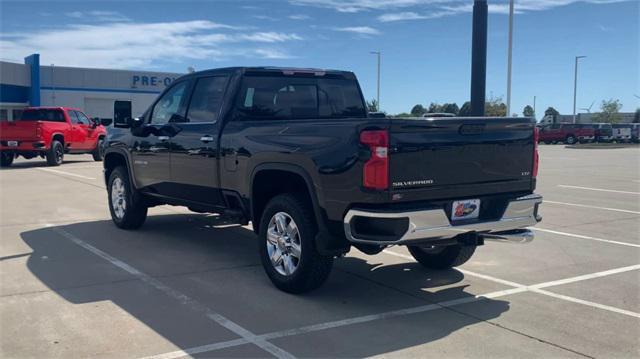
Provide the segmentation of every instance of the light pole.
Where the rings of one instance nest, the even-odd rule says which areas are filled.
[[[510,0],[509,9],[509,24],[508,47],[508,63],[507,86],[507,117],[511,116],[511,96],[512,74],[512,59],[513,37],[513,28],[514,6],[514,0]]]
[[[576,121],[576,109],[577,91],[577,87],[578,67],[578,63],[579,59],[584,58],[586,58],[586,56],[576,56],[575,58],[574,79],[574,89],[573,110],[573,122],[575,125]]]
[[[377,55],[377,109],[378,113],[381,109],[380,102],[380,78],[381,58],[381,52],[379,51],[372,51],[369,53]]]

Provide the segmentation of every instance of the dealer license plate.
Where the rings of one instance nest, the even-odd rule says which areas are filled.
[[[451,217],[452,221],[472,219],[478,218],[480,210],[480,199],[470,199],[468,200],[464,200],[454,201],[452,207],[452,213]]]

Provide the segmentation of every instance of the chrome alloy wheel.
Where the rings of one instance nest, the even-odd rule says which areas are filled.
[[[115,214],[118,219],[122,219],[125,215],[126,205],[125,188],[124,183],[121,178],[117,177],[113,180],[111,187],[111,199],[113,210]]]
[[[298,268],[300,261],[302,248],[300,234],[297,225],[291,216],[284,212],[277,212],[271,219],[268,225],[267,232],[267,251],[272,265],[280,275],[291,276]]]

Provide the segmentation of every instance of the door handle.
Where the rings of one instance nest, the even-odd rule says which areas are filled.
[[[169,136],[158,136],[158,140],[163,141],[163,142],[169,140]]]
[[[199,139],[203,142],[206,143],[214,141],[214,138],[212,136],[206,135],[204,136],[203,136]]]

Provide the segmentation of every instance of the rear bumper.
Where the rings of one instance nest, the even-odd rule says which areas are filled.
[[[13,142],[10,140],[2,140],[0,143],[0,151],[12,151],[17,153],[24,152],[44,151],[47,150],[46,143],[41,140],[30,140],[24,141],[20,140],[16,141],[19,144],[16,146],[8,146],[8,143]]]
[[[460,225],[452,225],[443,208],[404,212],[380,212],[376,211],[352,209],[348,211],[344,218],[344,230],[346,238],[353,243],[357,243],[381,245],[407,245],[434,240],[450,239],[463,234],[473,232],[478,233],[487,239],[500,241],[521,242],[528,242],[533,238],[531,232],[522,230],[538,223],[541,219],[537,212],[539,204],[542,203],[542,196],[535,194],[510,200],[501,218],[494,221],[486,221]],[[354,218],[363,217],[377,226],[384,225],[374,223],[391,220],[397,223],[405,222],[402,232],[395,238],[372,238],[368,236],[358,236],[354,228]]]

